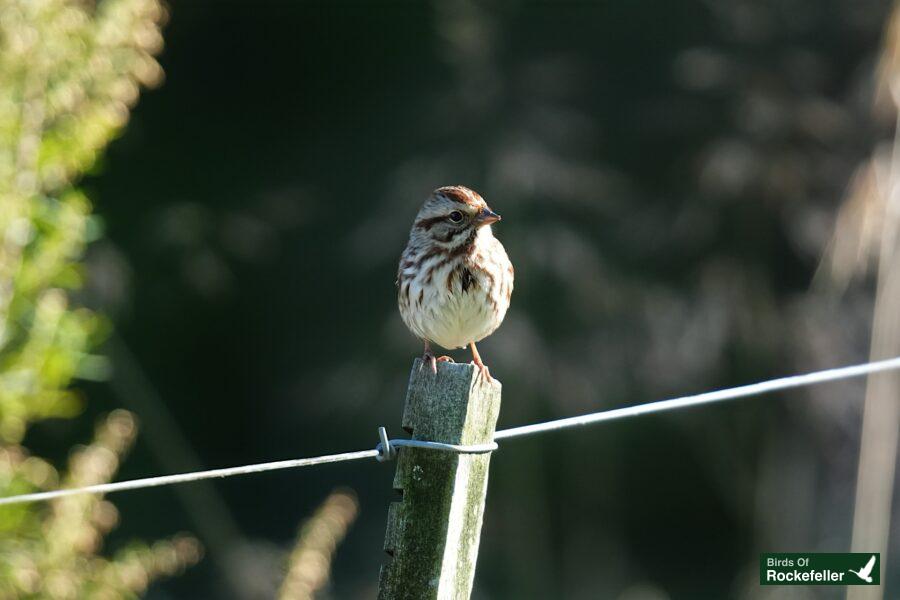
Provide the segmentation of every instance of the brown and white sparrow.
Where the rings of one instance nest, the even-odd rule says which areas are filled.
[[[463,186],[448,186],[436,189],[423,204],[414,221],[407,245],[401,256],[397,277],[399,309],[403,320],[412,333],[424,341],[424,359],[436,373],[438,361],[453,361],[447,356],[435,357],[430,346],[431,341],[446,349],[470,347],[474,363],[485,379],[491,379],[488,367],[484,365],[475,344],[495,331],[502,322],[508,309],[513,288],[514,270],[502,244],[492,235],[491,224],[500,220],[479,194]]]

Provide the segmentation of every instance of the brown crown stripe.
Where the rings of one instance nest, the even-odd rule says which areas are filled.
[[[476,205],[483,202],[481,196],[472,190],[463,186],[448,186],[436,189],[435,193],[438,193],[451,200],[462,204],[471,205]]]

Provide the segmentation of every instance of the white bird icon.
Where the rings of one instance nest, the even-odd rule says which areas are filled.
[[[871,573],[875,564],[876,556],[872,555],[866,565],[861,569],[857,571],[850,569],[847,571],[857,575],[861,579],[868,583],[872,583],[873,579],[871,576]]]

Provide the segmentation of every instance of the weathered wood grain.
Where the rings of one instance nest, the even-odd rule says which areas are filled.
[[[474,576],[487,487],[490,454],[459,454],[404,447],[399,454],[394,486],[402,495],[402,499],[390,505],[384,550],[393,558],[381,569],[379,600],[421,599],[464,600],[470,597]],[[480,444],[492,441],[500,408],[501,386],[497,381],[485,382],[471,364],[439,363],[436,376],[419,358],[413,364],[403,417],[403,426],[416,439],[458,444]]]

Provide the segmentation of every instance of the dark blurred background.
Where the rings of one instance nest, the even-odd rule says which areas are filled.
[[[495,229],[516,267],[516,289],[506,322],[480,349],[504,389],[501,428],[867,360],[874,287],[866,278],[842,287],[816,274],[853,175],[893,130],[872,108],[890,4],[882,0],[543,2],[172,1],[162,55],[165,84],[144,94],[125,132],[84,184],[107,233],[89,250],[87,302],[111,318],[117,331],[105,348],[115,368],[109,383],[85,384],[89,415],[124,406],[138,414],[142,433],[119,478],[309,456],[375,446],[379,424],[398,436],[405,385],[420,344],[404,329],[395,305],[396,264],[418,205],[437,185],[462,184],[477,189],[505,220]],[[842,588],[759,588],[758,554],[773,551],[849,551],[865,382],[854,381],[504,443],[493,459],[474,598],[654,599],[683,598],[838,598]],[[273,595],[298,526],[337,485],[355,489],[362,512],[337,552],[326,598],[374,597],[394,465],[374,462],[324,466],[114,496],[123,518],[108,546],[190,530],[203,540],[207,558],[178,578],[153,584],[149,598],[261,598]],[[37,424],[30,444],[51,454],[87,436],[91,419]],[[886,598],[900,592],[897,518],[882,576]]]

